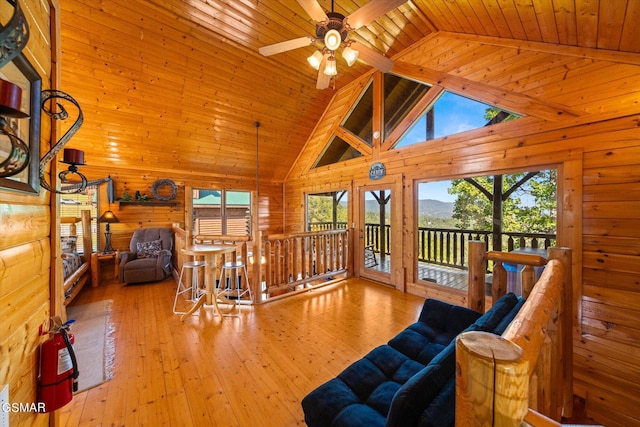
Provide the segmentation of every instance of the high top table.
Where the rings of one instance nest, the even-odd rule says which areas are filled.
[[[205,293],[200,296],[192,308],[181,317],[181,321],[185,321],[186,317],[192,314],[206,303],[213,306],[217,314],[222,318],[223,314],[218,305],[218,298],[215,294],[216,279],[215,277],[218,257],[228,253],[236,252],[237,249],[235,245],[221,244],[194,244],[186,247],[184,251],[186,254],[194,256],[203,256],[206,262],[205,269]],[[221,302],[226,304],[233,302],[221,295]]]

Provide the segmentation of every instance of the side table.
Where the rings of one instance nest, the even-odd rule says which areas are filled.
[[[114,280],[118,281],[117,280],[118,276],[119,251],[104,253],[100,252],[96,252],[91,254],[91,287],[98,287],[100,283],[100,267],[103,262],[108,261],[112,261],[114,265]]]

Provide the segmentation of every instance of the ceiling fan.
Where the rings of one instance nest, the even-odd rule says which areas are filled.
[[[332,12],[325,12],[316,0],[296,0],[311,18],[316,21],[316,37],[306,36],[265,46],[258,49],[261,55],[268,56],[311,45],[318,41],[323,42],[324,47],[308,58],[309,63],[318,70],[317,89],[324,89],[329,87],[331,78],[337,74],[335,53],[342,46],[342,56],[350,67],[358,58],[384,72],[390,71],[393,66],[393,61],[370,48],[354,40],[348,40],[349,33],[367,24],[402,4],[407,0],[372,0],[346,17],[339,13],[333,11],[333,0],[332,1]]]

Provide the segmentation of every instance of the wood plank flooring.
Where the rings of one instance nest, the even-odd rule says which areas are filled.
[[[60,420],[63,426],[286,426],[305,425],[300,401],[311,390],[331,378],[374,347],[385,342],[417,319],[424,299],[376,283],[358,279],[352,279],[282,300],[252,307],[242,306],[238,317],[219,319],[210,307],[182,322],[171,311],[176,283],[170,279],[161,282],[135,285],[111,284],[84,289],[76,299],[74,306],[104,299],[114,300],[112,318],[116,348],[114,378],[99,386],[77,394],[70,404],[61,409]]]

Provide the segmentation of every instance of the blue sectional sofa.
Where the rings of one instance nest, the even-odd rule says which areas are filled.
[[[455,337],[463,331],[482,331],[502,334],[525,301],[512,294],[507,294],[498,300],[489,311],[483,315],[469,309],[432,299],[426,300],[417,322],[409,326],[384,345],[377,347],[348,367],[333,379],[315,389],[302,400],[306,424],[311,427],[374,427],[381,426],[396,427],[427,426],[440,427],[454,426],[455,417]]]

